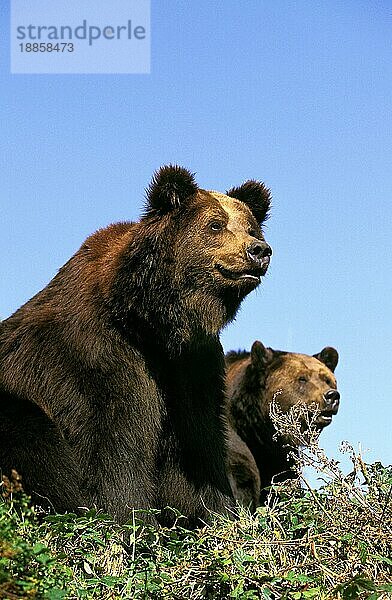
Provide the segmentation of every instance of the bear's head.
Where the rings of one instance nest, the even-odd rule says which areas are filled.
[[[250,352],[245,354],[241,360],[235,360],[236,353],[229,354],[227,358],[228,366],[227,380],[228,384],[228,394],[231,401],[231,412],[247,411],[250,420],[254,419],[257,428],[257,420],[264,422],[269,421],[271,403],[275,401],[282,412],[286,413],[297,404],[310,410],[310,419],[305,411],[302,416],[301,428],[304,432],[310,424],[319,431],[331,423],[333,417],[338,411],[340,398],[334,373],[338,360],[338,353],[333,347],[327,347],[314,356],[274,350],[266,347],[259,341],[255,341]],[[315,411],[315,418],[311,417]],[[246,406],[243,399],[246,398]]]
[[[150,219],[162,219],[170,217],[171,228],[176,229],[175,244],[172,249],[173,255],[181,274],[189,283],[193,281],[198,288],[201,276],[207,285],[213,282],[214,287],[235,289],[241,296],[259,285],[261,276],[266,273],[272,252],[269,246],[265,241],[261,226],[267,218],[270,205],[270,193],[263,183],[249,180],[239,187],[233,188],[225,194],[219,192],[202,190],[197,185],[192,174],[185,169],[177,166],[165,166],[156,173],[147,191],[147,206],[146,217]]]
[[[135,273],[133,289],[143,286],[145,312],[165,312],[164,322],[167,330],[170,321],[180,324],[186,338],[185,329],[195,327],[214,335],[233,318],[243,298],[259,284],[262,276],[266,274],[272,250],[265,240],[261,227],[267,218],[270,205],[270,193],[263,183],[252,180],[230,189],[226,194],[199,188],[192,173],[181,167],[169,165],[163,167],[155,173],[146,193],[146,208],[131,246],[122,263],[128,279],[131,273]],[[120,291],[124,295],[123,276]]]

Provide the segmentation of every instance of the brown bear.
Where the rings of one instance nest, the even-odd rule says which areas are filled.
[[[57,511],[75,511],[78,507],[95,505],[122,521],[127,521],[130,509],[158,509],[161,523],[170,524],[169,505],[188,517],[189,527],[208,519],[211,510],[222,514],[233,499],[225,467],[227,449],[223,421],[224,405],[224,356],[218,333],[234,317],[243,298],[259,284],[268,267],[271,253],[261,229],[270,207],[270,192],[262,183],[252,180],[223,194],[200,189],[190,171],[170,164],[156,172],[148,189],[146,211],[139,222],[114,224],[91,235],[45,288],[0,325],[0,467],[6,475],[13,468],[21,474],[26,491],[50,502]]]
[[[338,411],[340,395],[337,389],[334,371],[338,362],[338,353],[333,347],[327,347],[314,356],[274,350],[266,347],[259,341],[255,341],[250,352],[229,352],[226,356],[227,373],[226,377],[228,401],[228,417],[230,425],[229,442],[229,477],[234,495],[241,504],[254,508],[264,501],[266,497],[265,488],[276,482],[295,477],[292,452],[297,442],[283,436],[276,436],[276,431],[270,416],[270,407],[274,398],[282,412],[287,412],[292,406],[300,404],[311,409],[318,408],[317,413],[313,419],[303,419],[300,426],[303,431],[311,424],[319,431],[331,423],[333,415]]]

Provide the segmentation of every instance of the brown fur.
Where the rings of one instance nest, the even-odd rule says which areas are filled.
[[[161,510],[161,523],[171,523],[164,507],[172,506],[188,517],[191,526],[208,519],[211,511],[223,513],[232,501],[225,467],[226,445],[222,416],[224,409],[224,358],[218,331],[233,318],[243,298],[256,287],[268,267],[270,252],[260,227],[269,209],[269,192],[261,183],[253,182],[230,191],[231,197],[199,189],[191,173],[179,167],[170,166],[162,168],[154,177],[148,190],[146,211],[140,222],[114,224],[91,235],[48,285],[3,323],[0,332],[0,466],[7,475],[14,467],[22,476],[25,489],[60,512],[94,504],[125,522],[131,508]],[[257,256],[249,253],[256,243]]]
[[[327,347],[315,356],[278,351],[266,348],[259,342],[255,342],[250,353],[229,353],[226,358],[227,370],[226,380],[228,399],[228,413],[231,427],[248,447],[252,454],[253,461],[242,460],[240,465],[234,452],[229,457],[229,471],[231,480],[235,479],[234,494],[240,500],[244,495],[242,480],[254,480],[248,490],[248,494],[252,495],[259,482],[262,490],[273,482],[293,476],[288,445],[292,444],[293,440],[274,436],[276,432],[270,417],[270,406],[274,398],[281,410],[285,413],[296,404],[318,408],[321,412],[314,425],[320,430],[329,424],[338,407],[339,396],[336,391],[336,379],[333,372],[338,362],[338,355],[335,349]],[[265,496],[256,493],[253,497],[253,506],[257,506]],[[258,468],[260,479],[254,478],[254,460]],[[305,420],[302,424],[304,430],[306,426]],[[237,474],[241,471],[241,479]]]
[[[258,505],[261,487],[259,470],[253,456],[248,447],[230,424],[228,430],[228,470],[229,480],[233,494],[237,502],[243,506],[252,510]]]

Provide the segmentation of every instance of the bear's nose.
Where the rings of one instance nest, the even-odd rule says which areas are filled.
[[[333,389],[329,389],[324,395],[324,399],[325,405],[327,410],[330,410],[335,415],[338,411],[339,406],[340,402],[340,394],[337,390]]]
[[[252,242],[250,246],[248,247],[247,252],[248,255],[251,260],[258,261],[269,262],[269,259],[272,254],[272,250],[270,246],[265,242],[259,240],[255,240],[257,241]]]

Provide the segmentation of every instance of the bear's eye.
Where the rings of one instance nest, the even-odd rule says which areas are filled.
[[[298,378],[298,381],[301,383],[307,383],[308,379],[304,376],[302,376]]]
[[[257,238],[259,234],[255,229],[250,229],[249,232],[248,232],[251,237],[253,237]]]
[[[327,377],[325,377],[325,382],[328,386],[333,387],[333,383],[331,379]]]
[[[218,232],[223,230],[224,226],[222,222],[216,220],[209,222],[209,226],[210,230],[215,231],[213,232]]]

